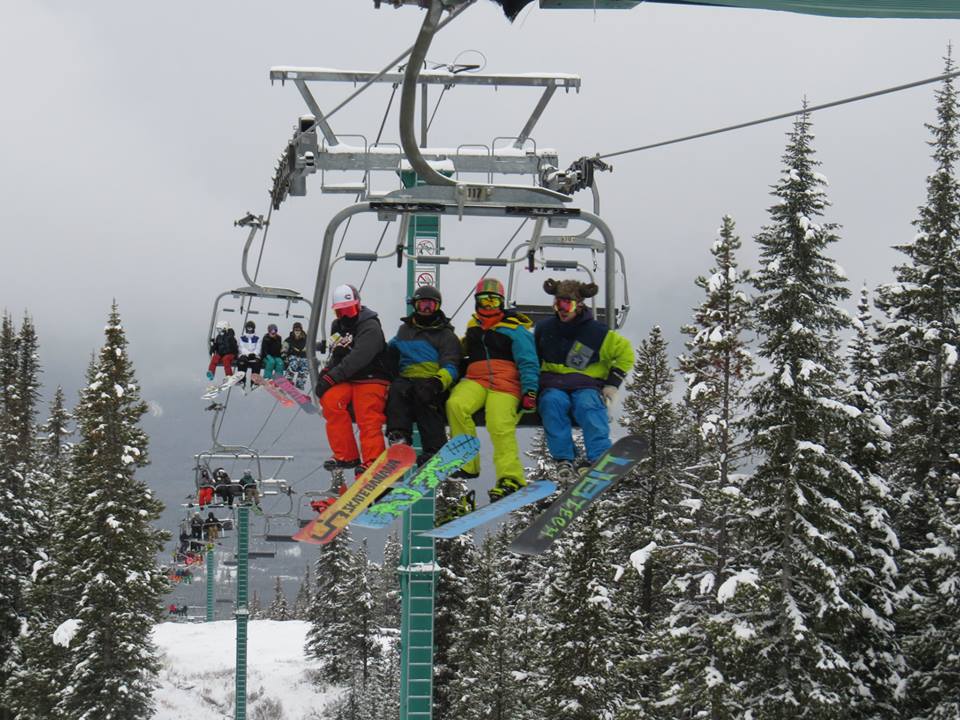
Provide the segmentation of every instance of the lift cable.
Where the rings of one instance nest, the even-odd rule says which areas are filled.
[[[500,258],[514,240],[519,234],[529,219],[530,218],[525,218],[514,233],[508,240],[496,257]],[[448,318],[451,322],[473,294],[473,287],[471,287],[461,303],[451,316]],[[492,268],[488,267],[481,276],[481,279],[485,278]]]
[[[603,154],[595,155],[599,159],[603,159],[680,143],[788,118],[807,113],[839,106],[898,92],[933,83],[950,79],[960,76],[960,70],[933,77],[821,104],[812,106],[805,106],[799,109],[746,122],[646,145]]]

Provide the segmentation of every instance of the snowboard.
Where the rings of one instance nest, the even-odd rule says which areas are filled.
[[[309,396],[301,391],[285,376],[281,376],[269,381],[278,389],[298,404],[303,411],[310,414],[318,414],[318,409]]]
[[[419,533],[420,535],[438,538],[453,538],[508,514],[513,511],[547,497],[554,493],[557,488],[555,483],[549,480],[540,480],[533,482],[497,501],[484,506],[433,529]]]
[[[315,544],[328,544],[382,492],[399,480],[416,463],[416,452],[408,445],[393,445],[386,449],[371,465],[335,502],[293,536],[294,540]]]
[[[647,440],[635,435],[630,435],[619,440],[592,465],[583,476],[567,489],[542,513],[536,517],[530,526],[514,539],[508,549],[513,553],[525,555],[535,555],[545,552],[570,524],[577,519],[600,494],[633,469],[643,458],[648,448]]]
[[[292,399],[282,392],[270,381],[265,379],[259,374],[254,374],[250,377],[253,383],[262,387],[285,407],[291,407],[297,403]]]
[[[354,524],[361,527],[380,529],[388,527],[408,508],[435,488],[452,473],[474,458],[478,454],[480,447],[479,441],[476,437],[468,435],[458,435],[450,440],[415,473],[413,473],[400,484],[395,486],[387,495],[354,520]]]
[[[245,375],[241,370],[233,374],[217,385],[217,384],[209,386],[206,391],[202,396],[203,399],[212,400],[222,391],[227,389],[240,382],[244,379]]]

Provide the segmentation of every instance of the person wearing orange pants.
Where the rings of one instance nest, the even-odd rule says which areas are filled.
[[[337,317],[332,324],[331,333],[339,338],[333,347],[329,364],[321,370],[315,390],[326,422],[326,434],[334,457],[324,463],[326,470],[352,468],[360,475],[385,449],[383,433],[386,400],[390,377],[386,362],[386,342],[377,313],[361,304],[357,289],[349,285],[341,285],[334,289],[332,307]],[[350,406],[359,431],[359,448],[356,441],[350,411]]]

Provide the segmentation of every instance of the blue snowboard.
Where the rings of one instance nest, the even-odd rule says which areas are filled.
[[[419,533],[420,535],[441,538],[453,538],[505,515],[524,506],[548,497],[556,491],[556,486],[554,482],[547,480],[539,480],[531,483],[517,491],[495,502],[479,508],[468,514],[464,515],[431,530]]]
[[[352,521],[353,526],[377,529],[382,529],[388,527],[413,504],[433,490],[450,475],[479,454],[480,444],[476,437],[463,434],[451,439],[415,473],[411,473],[401,482],[393,486],[388,494]]]

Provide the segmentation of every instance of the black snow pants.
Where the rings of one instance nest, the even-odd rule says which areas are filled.
[[[418,426],[423,450],[421,460],[426,460],[438,451],[447,441],[445,426],[446,420],[444,405],[446,393],[442,393],[435,402],[428,404],[422,402],[413,390],[418,384],[429,381],[425,379],[397,378],[390,385],[386,406],[387,435],[396,434],[403,435],[409,443],[411,441],[414,421]]]

